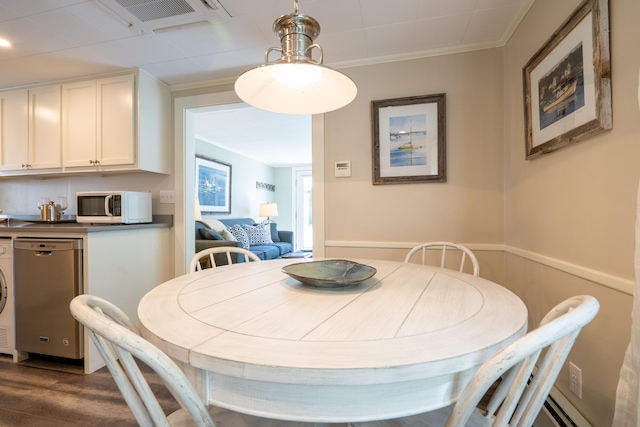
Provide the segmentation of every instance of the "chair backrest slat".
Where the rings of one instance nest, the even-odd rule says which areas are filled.
[[[206,257],[210,260],[211,269],[217,267],[215,257],[215,255],[220,254],[226,255],[227,266],[232,264],[232,253],[244,256],[244,262],[255,261],[261,261],[261,259],[254,253],[246,249],[233,246],[221,246],[219,247],[211,247],[198,252],[192,257],[189,268],[189,272],[193,272],[202,270],[202,266],[200,260]]]
[[[479,264],[473,252],[465,246],[451,242],[427,242],[412,248],[405,258],[404,262],[410,262],[412,258],[417,252],[421,252],[421,261],[424,266],[427,262],[427,251],[431,249],[441,250],[440,268],[446,268],[447,250],[459,251],[461,254],[461,259],[459,271],[464,271],[465,263],[468,258],[472,266],[472,274],[479,277],[480,271]]]
[[[538,327],[500,351],[481,366],[469,383],[456,403],[445,427],[464,427],[472,413],[488,389],[498,380],[502,381],[488,403],[485,417],[490,418],[494,426],[528,427],[532,425],[552,387],[581,329],[593,319],[599,310],[599,302],[591,296],[582,295],[570,298],[559,304],[547,314]]]
[[[109,302],[95,296],[86,294],[75,297],[70,304],[71,313],[86,329],[89,336],[98,349],[123,396],[134,415],[138,424],[144,427],[169,427],[170,423],[137,363],[136,359],[141,361],[156,372],[164,384],[184,410],[189,413],[198,427],[215,427],[206,407],[180,368],[163,352],[140,336],[137,328],[125,313]]]

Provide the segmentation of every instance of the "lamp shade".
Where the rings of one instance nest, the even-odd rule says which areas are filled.
[[[237,80],[235,84],[235,91],[242,100],[255,107],[264,110],[282,114],[318,114],[338,109],[350,103],[356,97],[357,88],[354,82],[347,76],[328,67],[318,64],[280,63],[266,64],[243,73]],[[282,79],[279,74],[290,77]]]
[[[259,211],[259,216],[262,217],[277,217],[278,215],[277,203],[264,203],[260,204]]]

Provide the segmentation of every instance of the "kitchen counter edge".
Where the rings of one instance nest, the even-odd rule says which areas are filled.
[[[21,221],[9,220],[8,223],[0,224],[0,236],[11,232],[22,231],[42,233],[50,232],[61,233],[84,233],[103,232],[127,230],[157,228],[169,228],[173,226],[173,215],[153,215],[151,223],[129,224],[111,224],[85,223],[65,222],[48,224],[42,223],[33,223],[26,221]]]

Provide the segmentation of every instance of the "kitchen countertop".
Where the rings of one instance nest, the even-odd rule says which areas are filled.
[[[51,222],[40,221],[39,216],[24,216],[0,215],[0,235],[13,231],[25,231],[41,233],[45,232],[68,233],[87,233],[113,231],[127,229],[165,228],[173,225],[173,215],[153,215],[152,223],[136,224],[117,224],[79,223],[75,222],[75,217],[63,217],[63,221]]]

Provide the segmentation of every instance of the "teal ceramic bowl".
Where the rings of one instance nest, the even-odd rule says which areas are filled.
[[[323,260],[301,263],[291,264],[282,268],[282,271],[291,277],[305,284],[320,287],[341,287],[353,285],[361,282],[373,276],[378,271],[374,268],[369,266],[346,260]]]

